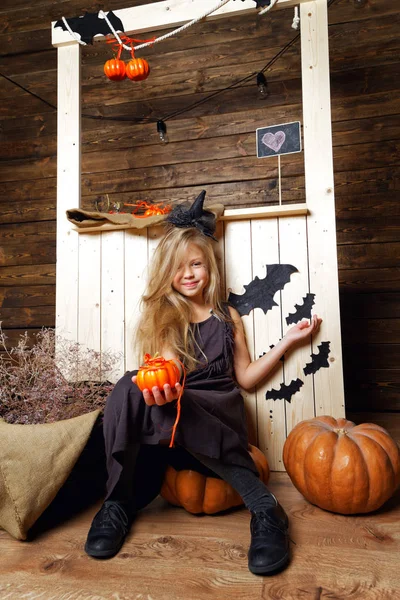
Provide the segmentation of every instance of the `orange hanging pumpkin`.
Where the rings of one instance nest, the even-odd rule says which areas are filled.
[[[147,78],[150,72],[150,68],[148,62],[144,59],[140,58],[136,59],[134,57],[126,64],[126,76],[130,79],[134,81],[141,81]]]
[[[400,482],[400,448],[386,430],[375,424],[369,423],[357,425],[345,419],[335,419],[330,416],[322,416],[300,422],[291,432],[285,442],[283,452],[284,465],[291,480],[295,486],[307,500],[323,509],[342,514],[368,513],[378,509],[393,495]]]
[[[239,494],[226,482],[215,477],[207,477],[193,470],[176,471],[172,466],[168,466],[165,475],[161,491],[161,496],[175,506],[182,506],[189,512],[193,514],[205,513],[212,514],[226,510],[233,507],[242,505],[243,501]],[[269,468],[267,460],[263,453],[255,446],[249,445],[249,452],[259,472],[261,480],[266,484],[269,478]]]
[[[125,62],[122,60],[120,58],[122,50],[122,44],[119,48],[116,58],[106,61],[104,68],[104,72],[107,77],[111,80],[115,81],[119,81],[125,79],[126,75],[126,69]]]
[[[144,365],[141,366],[137,374],[137,378],[136,382],[141,392],[145,389],[151,390],[155,385],[161,389],[163,388],[164,384],[169,384],[173,388],[180,379],[180,374],[179,369],[173,360],[166,360],[160,356],[151,357],[150,354],[145,354],[144,359]]]

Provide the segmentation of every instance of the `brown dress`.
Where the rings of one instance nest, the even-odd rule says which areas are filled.
[[[188,374],[181,402],[181,414],[175,437],[175,445],[182,447],[195,454],[200,454],[217,459],[224,463],[241,465],[250,469],[257,474],[257,470],[248,451],[248,439],[246,419],[243,397],[233,377],[233,333],[231,323],[223,321],[213,315],[206,320],[192,325],[197,343],[207,357],[207,362],[199,349],[197,359],[202,362],[198,369]],[[130,379],[137,371],[133,371],[126,374],[118,381],[107,401],[104,418],[104,433],[109,477],[108,490],[112,490],[119,478],[122,468],[122,458],[130,447],[136,444],[157,445],[159,441],[170,437],[176,414],[176,401],[162,406],[149,406],[144,402],[141,391]]]

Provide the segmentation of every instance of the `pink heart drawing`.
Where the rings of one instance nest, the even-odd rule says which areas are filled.
[[[284,143],[286,138],[286,134],[282,131],[278,131],[274,134],[268,131],[262,138],[262,143],[271,149],[275,152],[278,152]]]

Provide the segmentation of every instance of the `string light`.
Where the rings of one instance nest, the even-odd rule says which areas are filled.
[[[257,85],[259,89],[260,93],[263,97],[267,97],[269,94],[267,79],[262,71],[257,74],[256,82],[257,80]]]
[[[367,4],[367,0],[353,0],[353,3],[356,8],[361,8],[365,6]]]
[[[158,120],[157,123],[157,131],[162,142],[167,143],[168,141],[167,132],[167,128],[165,122],[162,120]]]

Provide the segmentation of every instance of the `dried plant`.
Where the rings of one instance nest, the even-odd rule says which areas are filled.
[[[120,354],[109,352],[96,352],[56,335],[53,329],[43,328],[36,336],[35,344],[31,345],[27,332],[21,335],[17,346],[7,350],[6,342],[7,338],[2,329],[0,321],[0,417],[9,423],[30,424],[52,422],[81,415],[104,406],[106,398],[115,385],[107,379],[120,360]],[[81,366],[81,372],[90,374],[90,380],[74,381]],[[57,361],[55,356],[57,340]]]

